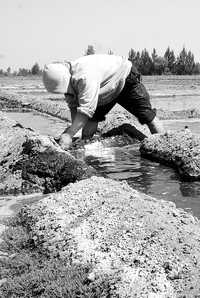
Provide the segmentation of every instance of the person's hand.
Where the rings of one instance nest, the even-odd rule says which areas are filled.
[[[72,137],[67,133],[63,133],[60,138],[59,140],[59,144],[63,150],[68,150],[72,144]]]

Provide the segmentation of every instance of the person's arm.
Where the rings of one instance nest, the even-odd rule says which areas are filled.
[[[74,120],[77,112],[77,108],[75,106],[74,108],[70,108],[71,118],[71,119],[72,124]]]
[[[64,131],[60,138],[59,143],[62,149],[67,150],[71,146],[72,142],[72,138],[80,129],[84,127],[87,122],[89,117],[86,115],[82,113],[78,112],[74,113],[72,113],[72,125]]]
[[[71,111],[72,125],[63,132],[65,133],[62,134],[59,142],[61,147],[65,150],[69,148],[71,146],[72,142],[72,137],[82,128],[84,128],[89,118],[92,118],[97,106],[98,96],[100,88],[100,84],[99,79],[95,79],[94,76],[91,76],[87,75],[80,78],[74,86],[76,90],[76,94],[78,99],[78,103],[76,111],[72,108]]]
[[[71,137],[72,138],[80,129],[84,127],[87,122],[89,117],[85,114],[80,112],[77,112],[73,119],[72,124],[66,131],[66,133],[68,133]]]

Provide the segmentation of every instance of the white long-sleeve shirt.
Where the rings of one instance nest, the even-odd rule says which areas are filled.
[[[71,68],[71,78],[67,93],[65,95],[66,100],[70,108],[77,108],[77,112],[78,111],[85,114],[91,118],[94,114],[97,106],[101,106],[106,104],[110,102],[117,97],[124,87],[125,81],[127,77],[130,72],[132,64],[128,59],[120,56],[110,55],[92,55],[84,56],[74,61],[70,62]]]

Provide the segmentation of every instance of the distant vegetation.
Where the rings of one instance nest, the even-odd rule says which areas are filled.
[[[141,74],[146,75],[157,75],[168,74],[185,75],[200,74],[200,63],[196,63],[194,57],[193,53],[191,51],[187,51],[185,47],[184,47],[176,58],[173,50],[168,47],[163,56],[158,56],[155,48],[150,55],[146,49],[145,49],[140,52],[133,49],[129,50],[129,58],[135,65],[138,69]]]
[[[163,56],[159,56],[155,48],[153,50],[151,54],[145,49],[141,51],[135,51],[132,47],[128,54],[129,61],[132,61],[142,75],[159,75],[166,74],[185,75],[200,74],[200,63],[195,62],[194,55],[191,51],[187,51],[185,47],[184,47],[176,58],[173,50],[168,47],[165,52]],[[95,49],[93,45],[89,45],[85,53],[87,55],[95,54]],[[111,48],[107,53],[111,55],[114,54]]]
[[[16,71],[11,72],[11,67],[8,67],[6,71],[5,71],[2,69],[0,69],[0,76],[22,76],[37,75],[41,75],[42,71],[42,70],[39,65],[40,64],[36,63],[31,67],[31,69],[24,68],[20,68]]]
[[[139,72],[143,75],[161,75],[165,74],[180,75],[193,75],[200,74],[200,63],[195,61],[194,55],[191,51],[187,51],[185,46],[177,56],[175,56],[174,51],[168,47],[165,52],[163,56],[159,56],[155,48],[153,49],[152,53],[149,53],[146,48],[141,51],[136,51],[132,47],[128,53],[129,60],[133,62],[137,68]],[[35,63],[31,69],[24,68],[20,68],[16,71],[12,72],[9,66],[6,71],[0,68],[0,75],[7,76],[22,76],[37,75],[41,75],[42,71],[38,63]],[[84,55],[90,55],[95,54],[96,51],[93,45],[88,45]],[[111,55],[115,53],[110,49],[107,54]]]

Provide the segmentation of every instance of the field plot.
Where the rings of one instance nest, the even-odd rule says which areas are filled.
[[[183,95],[191,96],[200,95],[200,75],[192,76],[188,76],[164,75],[162,76],[142,76],[142,82],[144,83],[152,98],[163,97],[171,97]],[[20,93],[46,92],[42,83],[41,77],[35,76],[29,77],[0,77],[0,91],[12,91]]]

